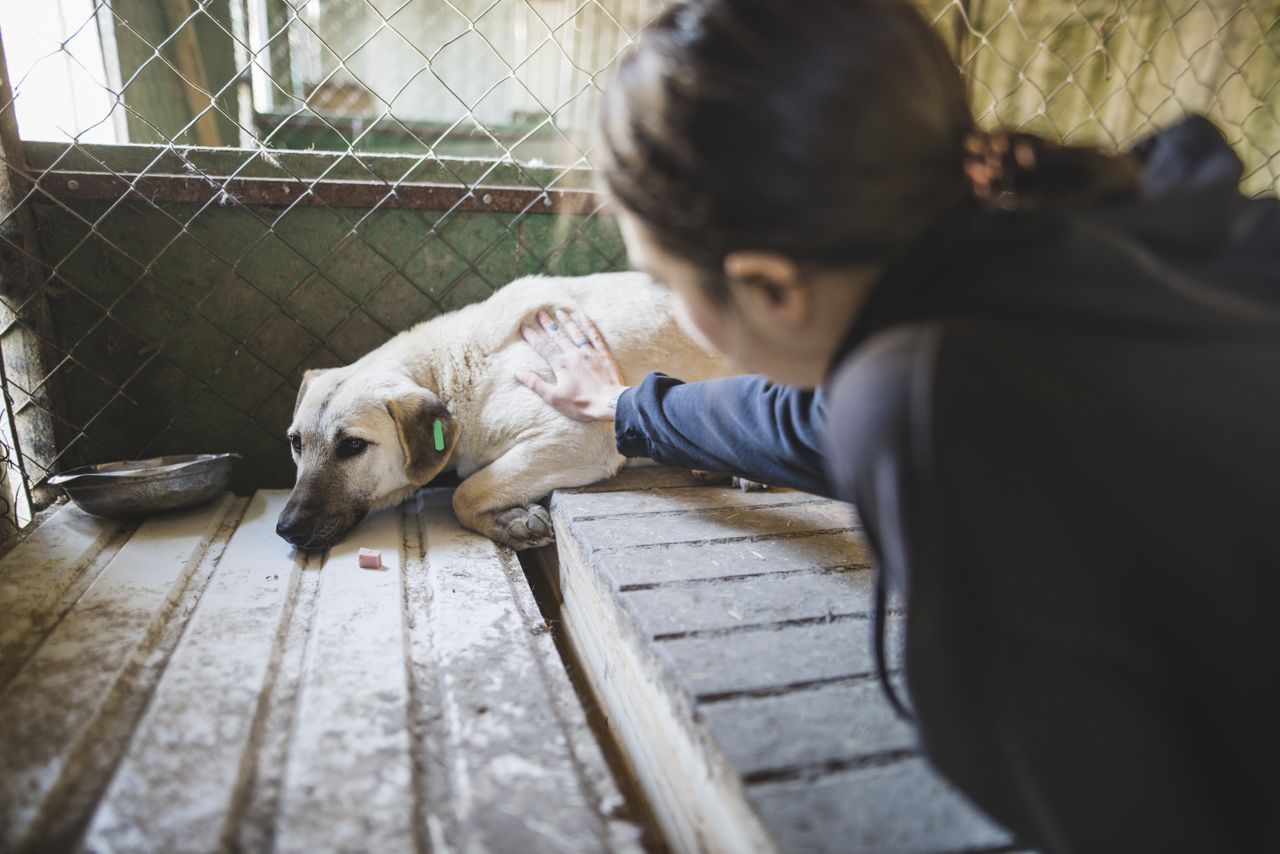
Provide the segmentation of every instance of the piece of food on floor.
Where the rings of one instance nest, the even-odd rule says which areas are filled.
[[[360,548],[357,555],[359,567],[365,569],[379,569],[383,568],[381,551],[372,549]]]

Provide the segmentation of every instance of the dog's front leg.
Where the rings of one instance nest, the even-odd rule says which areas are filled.
[[[557,489],[589,484],[613,475],[621,466],[623,458],[615,453],[593,454],[584,452],[583,446],[568,446],[557,443],[523,443],[464,480],[456,489],[453,498],[453,506],[458,519],[466,527],[517,550],[541,546],[553,542],[554,534],[548,510],[535,502]]]

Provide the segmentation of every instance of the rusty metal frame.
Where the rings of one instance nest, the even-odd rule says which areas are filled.
[[[301,204],[361,208],[517,213],[530,212],[585,214],[599,209],[602,197],[594,191],[482,185],[474,187],[434,183],[401,183],[391,188],[383,181],[320,180],[313,183],[291,178],[234,177],[212,183],[200,176],[50,170],[39,176],[38,187],[49,196],[65,203],[88,200],[115,201],[130,193],[150,202],[204,204],[214,200],[253,206],[284,207]]]

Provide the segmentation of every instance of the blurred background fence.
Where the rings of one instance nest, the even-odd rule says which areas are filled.
[[[626,265],[621,243],[591,184],[593,111],[612,64],[663,4],[653,0],[0,0],[0,33],[7,56],[0,94],[0,139],[6,168],[0,186],[0,351],[7,408],[0,448],[7,461],[6,515],[17,524],[50,495],[40,486],[48,473],[84,463],[168,453],[240,451],[236,489],[289,485],[293,473],[284,436],[301,370],[345,363],[418,321],[479,299],[523,273],[590,273]],[[1191,110],[1217,120],[1246,163],[1246,190],[1264,194],[1280,186],[1280,0],[1034,0],[924,0],[922,7],[955,51],[982,122],[1023,128],[1068,141],[1118,148]]]

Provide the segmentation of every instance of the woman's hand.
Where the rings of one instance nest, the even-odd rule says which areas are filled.
[[[567,417],[580,421],[609,421],[614,419],[618,397],[626,388],[618,365],[594,323],[584,315],[578,320],[558,309],[554,320],[544,311],[537,313],[542,329],[521,325],[521,334],[537,353],[543,357],[554,372],[555,380],[550,384],[533,372],[522,372],[515,378]]]

